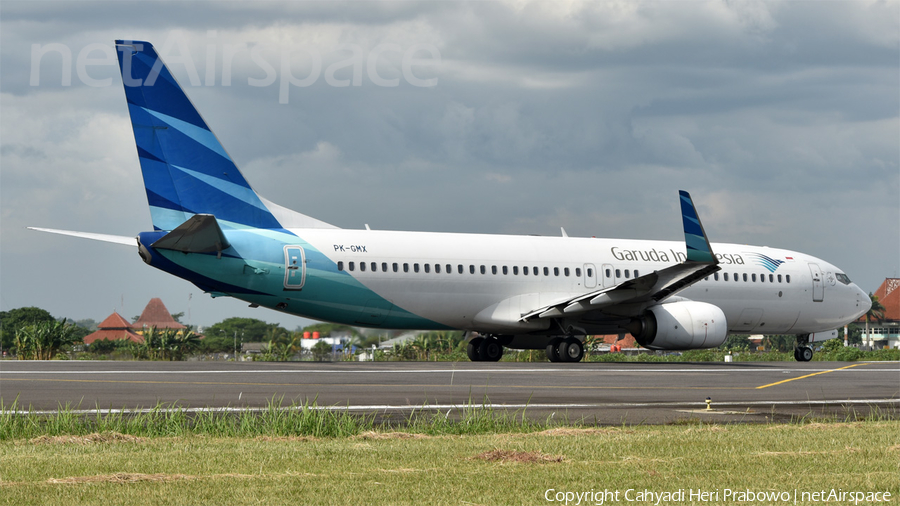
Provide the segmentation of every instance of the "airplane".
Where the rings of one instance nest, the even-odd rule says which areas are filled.
[[[630,333],[641,346],[655,350],[686,350],[718,347],[729,334],[796,334],[795,360],[812,360],[812,343],[837,337],[837,328],[856,320],[870,309],[870,298],[837,267],[821,259],[796,251],[747,245],[710,243],[689,193],[679,192],[685,242],[596,238],[555,237],[392,231],[343,229],[268,201],[254,191],[149,42],[116,40],[116,48],[154,230],[137,234],[137,250],[146,264],[189,281],[214,297],[228,296],[278,311],[348,325],[391,329],[460,330],[467,332],[467,355],[473,361],[498,361],[506,348],[544,350],[550,362],[578,362],[583,358],[585,335]],[[30,227],[37,230],[133,246],[136,238]]]

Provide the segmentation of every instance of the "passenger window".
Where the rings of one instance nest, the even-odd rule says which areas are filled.
[[[748,281],[748,277],[746,273],[743,273],[743,281],[746,282]]]
[[[564,267],[564,276],[569,277],[570,275],[570,270],[567,266],[565,269]]]
[[[408,263],[404,263],[403,266],[403,272],[408,273],[409,271],[409,265]]]
[[[626,280],[627,279],[630,278],[630,271],[629,269],[625,269],[624,271]]]
[[[615,269],[615,276],[616,278],[620,278],[621,276],[621,270],[619,269]]]
[[[344,270],[344,266],[343,261],[339,261],[337,264],[337,267],[338,271],[342,271]]]
[[[424,272],[426,273],[430,273],[430,264],[426,264],[428,263],[424,264]]]
[[[496,275],[497,273],[497,266],[492,266],[491,269],[493,275]]]
[[[419,265],[418,263],[414,263],[413,266],[414,272],[417,273],[419,272]]]
[[[355,262],[351,261],[349,262],[348,263],[348,270],[350,271],[354,271],[354,263]]]
[[[469,269],[470,274],[474,274],[475,272],[475,266],[470,264]]]
[[[543,273],[545,276],[549,276],[549,268],[547,267],[543,267]]]
[[[452,274],[452,268],[451,264],[446,264],[446,273],[448,274]]]
[[[639,273],[638,270],[635,270],[634,273],[634,277],[637,278],[639,277]]]
[[[755,273],[754,272],[751,276],[752,281],[755,282],[756,282],[757,277]]]
[[[791,278],[790,275],[785,275],[785,277],[786,283],[790,283],[791,282]]]
[[[435,264],[434,267],[435,273],[441,273],[441,265],[439,264]]]
[[[464,268],[462,264],[458,264],[458,272],[459,274],[463,274],[464,272]]]
[[[581,277],[581,268],[576,268],[575,271],[575,276],[577,277]]]
[[[586,271],[588,277],[593,277],[593,270],[590,268],[589,267]]]
[[[718,273],[714,273],[714,281],[718,281],[719,279],[719,275]]]
[[[611,277],[611,269],[607,268],[605,271],[605,275],[607,278]]]
[[[392,263],[392,269],[394,273],[398,272],[398,263]]]
[[[725,281],[729,281],[729,277],[728,273],[723,273],[723,280]]]
[[[769,276],[769,282],[772,283],[774,282],[774,276],[775,275],[771,274]]]
[[[480,268],[480,272],[483,276],[486,272],[486,269],[484,265],[481,265]]]
[[[503,266],[502,269],[502,271],[504,275],[508,275],[508,268],[507,266]]]
[[[558,267],[554,267],[554,276],[559,276],[559,269]]]
[[[365,262],[360,262],[359,267],[361,272],[365,272],[366,270],[366,266]]]
[[[733,273],[733,279],[736,283],[737,282],[739,281],[739,277],[737,273]]]
[[[538,276],[539,275],[539,271],[538,267],[534,266],[536,267],[531,268],[533,269],[533,274],[534,276]]]
[[[513,266],[513,274],[518,276],[519,270],[518,266]]]
[[[780,275],[777,275],[777,279],[778,283],[782,283],[782,275],[778,274]]]
[[[529,274],[529,267],[527,266],[523,266],[523,275],[527,275],[526,276]]]
[[[382,272],[387,272],[388,270],[388,264],[385,262],[383,262],[382,265]]]

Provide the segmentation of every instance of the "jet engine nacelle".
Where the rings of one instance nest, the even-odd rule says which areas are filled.
[[[725,315],[719,307],[708,303],[693,301],[679,301],[651,307],[636,323],[633,335],[639,344],[649,349],[670,350],[681,350],[717,347],[725,341],[727,334],[727,327]]]

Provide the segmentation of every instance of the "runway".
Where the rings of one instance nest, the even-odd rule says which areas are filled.
[[[675,363],[657,364],[635,363],[430,363],[425,362],[333,363],[292,362],[280,363],[244,362],[218,362],[0,361],[0,400],[6,409],[16,400],[18,409],[51,412],[62,406],[88,410],[150,409],[161,404],[194,410],[264,408],[274,399],[283,399],[282,404],[314,403],[321,408],[374,413],[380,418],[401,420],[414,410],[439,410],[455,417],[464,405],[520,412],[533,419],[564,418],[602,424],[643,423],[670,423],[691,418],[719,423],[783,421],[805,416],[846,416],[854,412],[864,414],[874,411],[900,413],[900,362],[863,362]],[[706,411],[706,397],[711,399],[712,411]]]

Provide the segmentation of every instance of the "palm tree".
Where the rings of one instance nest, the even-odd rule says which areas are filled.
[[[870,317],[874,320],[880,323],[883,322],[885,315],[885,307],[880,302],[877,296],[876,296],[871,293],[869,294],[871,301],[871,307],[865,316],[866,320],[866,341],[871,344],[871,337],[869,329],[869,321]]]

